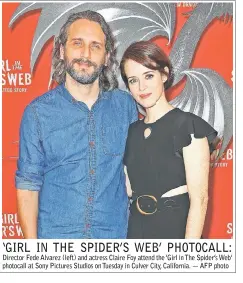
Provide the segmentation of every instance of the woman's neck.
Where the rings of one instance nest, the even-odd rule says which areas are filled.
[[[164,93],[157,102],[152,107],[148,108],[146,108],[146,116],[144,120],[145,123],[153,123],[159,119],[163,116],[168,112],[174,108],[174,107],[170,105],[166,99]]]

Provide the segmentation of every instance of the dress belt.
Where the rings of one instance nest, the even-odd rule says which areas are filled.
[[[157,211],[161,211],[166,208],[180,208],[182,203],[177,201],[182,198],[187,198],[187,200],[189,200],[188,193],[187,193],[176,195],[169,197],[157,197],[153,195],[145,194],[143,194],[139,195],[133,192],[131,199],[133,200],[132,205],[132,207],[135,203],[137,209],[141,214],[146,215],[150,215],[156,213]]]

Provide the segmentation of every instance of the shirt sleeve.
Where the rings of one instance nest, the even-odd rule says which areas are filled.
[[[138,114],[137,105],[134,99],[132,97],[131,110],[131,117],[130,124],[131,124],[138,120]]]
[[[130,137],[129,131],[130,133],[130,127],[128,131],[128,136],[126,142],[125,150],[123,159],[123,163],[126,167],[127,165],[127,161],[129,152],[128,154],[129,149]]]
[[[21,122],[20,129],[19,152],[19,158],[17,164],[17,169],[15,177],[15,182],[16,188],[20,189],[36,191],[40,191],[43,183],[44,163],[44,156],[42,144],[40,137],[40,126],[38,122],[34,107],[30,105],[25,109]]]
[[[125,150],[123,159],[123,163],[126,167],[127,163],[127,159],[129,154],[129,145],[131,137],[130,131],[131,129],[131,124],[137,121],[138,119],[138,111],[136,102],[129,93],[129,98],[131,102],[130,105],[130,126],[128,130],[128,136],[127,138]]]

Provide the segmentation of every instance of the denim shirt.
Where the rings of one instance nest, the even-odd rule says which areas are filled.
[[[15,181],[17,189],[39,191],[38,232],[38,238],[108,238],[126,238],[128,215],[128,201],[125,184],[125,177],[122,163],[129,124],[137,120],[137,106],[129,93],[116,89],[112,91],[101,92],[97,100],[90,111],[85,103],[75,100],[62,84],[56,88],[37,98],[26,107],[22,118],[20,130],[20,141],[18,165]]]

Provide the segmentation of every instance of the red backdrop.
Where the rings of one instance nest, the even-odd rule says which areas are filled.
[[[2,127],[3,162],[2,187],[3,238],[22,238],[22,233],[17,219],[16,198],[16,191],[14,183],[14,178],[18,153],[19,126],[23,111],[26,105],[36,97],[46,92],[48,87],[51,64],[51,58],[53,42],[53,38],[46,43],[39,57],[30,82],[29,78],[30,68],[30,54],[32,41],[40,13],[38,10],[28,13],[15,23],[11,29],[8,26],[11,16],[19,4],[17,3],[4,3],[2,6],[2,24],[3,28],[2,35],[2,47],[4,67],[3,66],[2,95],[2,116],[3,120]],[[233,169],[232,140],[226,151],[224,156],[211,170],[211,174],[209,188],[209,204],[203,236],[205,238],[232,238],[233,208]],[[202,37],[196,50],[192,64],[193,68],[207,68],[212,69],[219,73],[232,88],[233,52],[233,22],[225,23],[216,18],[207,28]],[[182,14],[191,11],[194,7],[183,4],[177,6],[177,13],[175,33],[171,44],[167,46],[167,39],[158,37],[154,39],[168,55],[177,36],[188,17]],[[168,92],[169,100],[178,95],[184,86],[183,81]],[[11,85],[7,77],[7,71],[16,77],[16,86]]]

